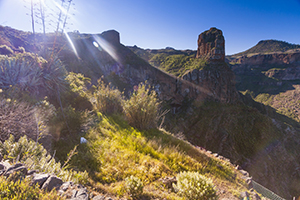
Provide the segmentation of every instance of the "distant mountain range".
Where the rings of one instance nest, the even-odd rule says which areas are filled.
[[[275,40],[260,40],[256,45],[245,51],[232,55],[233,56],[239,56],[251,54],[259,54],[277,52],[286,52],[290,50],[300,49],[300,45],[296,44],[291,44],[287,42],[283,41]]]

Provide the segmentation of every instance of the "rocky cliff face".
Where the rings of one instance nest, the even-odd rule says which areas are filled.
[[[224,62],[225,60],[225,51],[224,47],[225,45],[225,41],[221,30],[214,28],[212,28],[200,34],[198,38],[198,46],[196,58],[204,58],[208,59],[212,61],[220,61]]]
[[[225,57],[225,41],[223,36],[222,31],[215,28],[211,28],[210,30],[204,32],[199,35],[198,44],[198,48],[197,52],[196,59],[206,59],[209,63],[205,67],[199,70],[196,69],[187,71],[182,78],[192,83],[208,89],[216,96],[217,96],[219,101],[228,103],[232,102],[236,102],[238,99],[238,94],[235,87],[235,78],[234,74],[225,62],[224,63]]]
[[[234,85],[234,79],[233,74],[225,62],[222,62],[222,59],[216,59],[217,57],[216,51],[212,50],[206,55],[202,55],[211,62],[206,70],[188,73],[183,79],[170,75],[151,65],[135,55],[131,50],[121,44],[120,41],[119,34],[115,31],[111,30],[97,35],[85,35],[83,38],[81,35],[79,40],[74,36],[75,40],[74,41],[76,47],[80,50],[79,55],[85,62],[93,62],[89,65],[93,66],[97,65],[98,67],[92,70],[94,74],[102,74],[109,77],[112,74],[117,75],[121,81],[131,87],[145,81],[154,87],[157,92],[160,99],[168,101],[172,105],[176,107],[180,107],[185,98],[199,101],[210,100],[224,102],[232,102],[237,100],[237,95]],[[213,33],[209,34],[209,39],[214,41],[208,48],[217,49],[224,53],[224,46],[220,45],[220,38],[224,38],[219,30],[211,29]],[[100,40],[104,40],[110,45],[105,45],[101,44]],[[93,45],[95,40],[99,43],[99,48]],[[193,81],[195,72],[197,75],[196,81]],[[207,45],[208,40],[204,41]],[[199,46],[203,46],[202,42]]]
[[[300,50],[293,50],[293,51],[282,53],[257,54],[253,55],[234,57],[230,58],[230,62],[234,64],[232,68],[237,74],[242,74],[247,73],[248,69],[251,68],[260,69],[267,72],[266,75],[269,77],[273,77],[282,80],[294,80],[299,79],[300,61]],[[271,70],[274,68],[276,70]],[[270,70],[272,71],[267,71]]]

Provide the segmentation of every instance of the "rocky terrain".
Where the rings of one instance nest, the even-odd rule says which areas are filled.
[[[254,180],[267,187],[285,198],[290,198],[299,194],[298,184],[300,179],[299,156],[296,152],[300,145],[298,123],[278,114],[276,110],[253,101],[250,95],[243,95],[238,92],[242,87],[258,94],[265,90],[277,93],[280,85],[282,90],[286,90],[290,85],[282,80],[277,79],[271,72],[267,67],[263,69],[259,66],[278,65],[276,59],[282,60],[283,65],[298,64],[295,56],[289,56],[286,52],[275,55],[270,58],[266,55],[254,55],[247,60],[246,58],[225,58],[230,61],[231,67],[225,62],[224,39],[222,31],[212,28],[199,35],[198,42],[198,51],[187,50],[183,51],[170,48],[162,50],[145,50],[135,47],[128,48],[121,44],[119,33],[113,30],[98,34],[88,34],[70,33],[69,35],[77,51],[76,56],[71,47],[62,50],[60,57],[65,64],[68,71],[79,72],[90,78],[94,82],[103,75],[106,81],[111,83],[127,93],[132,91],[133,86],[145,81],[155,89],[165,108],[171,110],[166,116],[164,128],[185,139],[194,145],[201,147],[228,158],[233,163],[249,171]],[[30,35],[20,35],[20,40],[16,45],[10,37],[12,30],[1,27],[1,37],[14,51],[18,51],[22,45],[26,51],[30,51],[32,47],[26,45],[26,40],[30,41]],[[67,41],[62,36],[60,44],[65,45]],[[50,43],[55,38],[48,37]],[[286,74],[281,77],[291,76]],[[234,85],[237,81],[237,89]]]
[[[277,114],[275,109],[269,108],[254,102],[248,101],[249,96],[241,96],[242,101],[255,109],[245,106],[241,102],[230,105],[207,104],[199,108],[187,109],[184,113],[185,117],[174,116],[177,126],[172,125],[169,127],[174,132],[181,132],[184,137],[196,145],[204,147],[227,157],[233,162],[241,164],[245,169],[249,170],[254,179],[271,189],[275,192],[287,198],[298,193],[293,185],[299,180],[299,174],[296,169],[299,167],[297,152],[291,152],[291,146],[296,149],[299,144],[298,129],[299,125],[292,120],[296,118],[288,119],[288,120]],[[236,80],[238,90],[247,90],[253,96],[262,93],[275,94],[279,92],[286,91],[293,86],[291,82],[285,82],[290,76],[296,82],[298,59],[297,49],[288,50],[284,52],[226,56],[226,61],[230,63],[230,67],[224,65],[216,71],[220,74],[214,74],[213,69],[207,73],[214,77],[213,80],[219,80],[205,86],[214,86],[212,90],[222,94],[213,83],[222,83],[222,80],[227,83],[227,88],[232,81],[232,88]],[[164,69],[168,69],[173,73],[179,75],[179,74],[170,70],[175,68],[168,68],[172,64],[166,64],[166,61],[171,59],[176,55],[182,55],[181,60],[183,60],[187,57],[196,54],[191,51],[189,55],[185,52],[177,50],[158,50],[153,53],[153,50],[142,50],[136,48],[132,50],[138,54],[147,55],[148,61],[156,66]],[[202,84],[206,77],[204,66],[199,69],[195,69],[187,70],[181,77],[195,84]],[[198,43],[199,47],[196,55],[200,55],[199,59],[207,56],[215,57],[211,50],[215,48],[211,44],[203,39],[207,34],[212,35],[207,30],[204,37],[199,35]],[[221,39],[216,39],[220,41],[212,44],[218,44],[218,49],[225,42]],[[205,47],[207,55],[200,54],[200,47],[203,49]],[[260,42],[258,50],[270,48],[264,47]],[[165,59],[159,62],[152,62],[157,58]],[[294,145],[290,144],[291,140],[287,138],[294,138]],[[217,54],[217,58],[222,58],[224,53],[221,55]],[[214,64],[216,70],[218,65],[216,61]],[[297,110],[297,104],[294,104],[294,110]],[[173,63],[180,63],[175,58]],[[190,119],[187,121],[183,120],[186,117]],[[209,37],[209,41],[216,41]],[[186,69],[185,62],[182,66]],[[284,107],[288,107],[287,101]],[[289,197],[287,190],[291,192]],[[289,125],[284,125],[283,121]],[[204,44],[199,43],[201,40]],[[225,52],[221,50],[217,52]]]

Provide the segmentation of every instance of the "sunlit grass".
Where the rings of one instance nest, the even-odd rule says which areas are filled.
[[[217,182],[229,187],[234,187],[237,191],[243,187],[243,181],[238,178],[233,166],[224,161],[218,160],[202,152],[185,141],[176,138],[171,134],[163,130],[153,129],[141,132],[131,127],[124,119],[124,115],[113,115],[109,117],[98,113],[99,123],[84,136],[88,141],[88,143],[78,145],[78,154],[74,156],[73,164],[82,170],[86,170],[90,172],[90,183],[94,189],[107,192],[119,196],[128,195],[124,187],[126,177],[134,176],[142,180],[145,187],[143,195],[162,198],[173,199],[182,199],[177,194],[164,187],[164,186],[158,179],[167,177],[173,177],[183,171],[188,171],[197,172],[211,178]],[[79,161],[83,164],[78,165]],[[59,145],[67,145],[62,143]]]

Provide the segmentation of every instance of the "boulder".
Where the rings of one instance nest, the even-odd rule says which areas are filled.
[[[8,176],[16,172],[20,172],[21,174],[25,176],[26,174],[27,176],[27,168],[21,163],[16,163],[16,164],[10,167],[5,171],[3,175],[6,176]]]
[[[76,191],[75,189],[72,197],[71,200],[88,200],[89,198],[88,192],[86,188],[82,188],[78,190]]]
[[[0,170],[4,170],[5,171],[12,166],[8,161],[2,161],[4,162],[0,162]]]
[[[57,176],[52,175],[50,176],[49,176],[42,186],[41,189],[48,190],[46,191],[51,191],[51,190],[59,188],[63,183],[62,179],[57,177]]]
[[[33,177],[31,183],[32,185],[36,185],[37,184],[41,187],[44,183],[49,177],[51,175],[45,174],[33,174]]]

